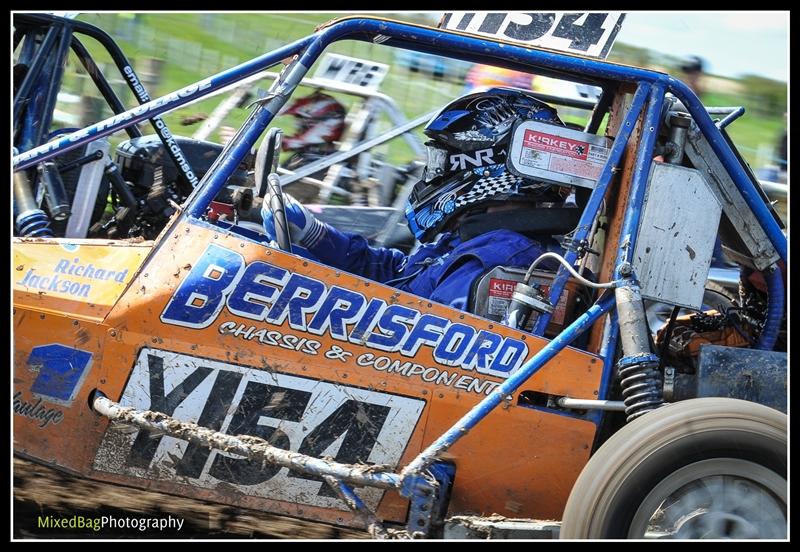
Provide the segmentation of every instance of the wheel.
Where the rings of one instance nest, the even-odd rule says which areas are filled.
[[[625,426],[605,442],[590,459],[573,487],[564,512],[560,537],[567,539],[594,538],[739,538],[784,539],[787,535],[787,421],[783,413],[755,403],[730,398],[698,398],[671,404],[648,413]]]

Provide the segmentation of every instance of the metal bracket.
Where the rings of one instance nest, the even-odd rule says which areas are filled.
[[[582,228],[579,226],[563,236],[560,242],[561,247],[565,250],[575,252],[578,260],[581,260],[587,254],[591,254],[599,256],[599,252],[590,248],[590,241],[586,238],[578,240],[574,240],[576,233]]]
[[[675,369],[671,367],[665,367],[664,371],[663,392],[663,399],[667,402],[672,402],[674,396],[675,376]]]
[[[410,505],[407,526],[407,531],[409,538],[429,538],[442,531],[444,524],[444,518],[447,512],[447,503],[456,469],[453,465],[435,461],[424,474],[410,475],[403,478],[400,494],[410,499]]]
[[[438,484],[433,477],[427,474],[414,475],[403,478],[400,494],[410,499],[410,505],[407,526],[407,533],[410,538],[426,538],[431,528],[432,514],[436,498]]]

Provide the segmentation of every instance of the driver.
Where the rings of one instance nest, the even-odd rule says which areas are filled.
[[[557,243],[548,235],[530,237],[505,228],[504,221],[514,210],[527,207],[562,205],[570,189],[514,175],[507,170],[505,162],[513,125],[516,121],[533,120],[564,126],[555,109],[521,90],[509,88],[492,88],[486,91],[466,95],[445,106],[429,123],[423,131],[431,140],[426,143],[428,159],[422,178],[414,187],[406,207],[409,228],[421,244],[408,256],[396,249],[371,247],[363,236],[341,231],[317,219],[301,204],[285,193],[285,209],[293,242],[307,249],[323,263],[462,310],[467,310],[473,281],[497,266],[526,268],[547,249],[558,249]],[[492,222],[483,234],[465,235],[463,222],[477,216]],[[273,216],[268,208],[262,207],[264,229],[269,237],[275,239]]]

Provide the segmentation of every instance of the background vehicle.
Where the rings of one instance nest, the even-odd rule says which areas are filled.
[[[146,241],[15,238],[13,271],[15,310],[14,392],[15,452],[94,479],[368,529],[377,537],[402,524],[408,537],[446,535],[474,514],[563,520],[562,537],[716,536],[786,538],[786,354],[782,334],[786,237],[753,176],[723,131],[732,118],[717,127],[693,93],[664,74],[452,32],[372,18],[345,18],[300,41],[77,132],[25,142],[45,111],[20,93],[15,108],[20,138],[14,160],[17,233],[44,236],[61,203],[50,193],[46,211],[25,203],[35,182],[54,190],[65,168],[46,164],[105,135],[166,111],[297,55],[251,112],[240,133],[223,148],[189,142],[209,164],[202,181],[166,213],[143,201],[165,221]],[[506,326],[488,309],[465,313],[323,266],[290,249],[287,234],[272,245],[235,215],[247,205],[248,193],[234,198],[230,185],[242,170],[252,197],[264,195],[278,218],[282,210],[274,128],[252,154],[258,140],[325,47],[344,38],[426,49],[474,60],[474,45],[483,43],[493,62],[601,87],[604,93],[581,130],[519,127],[521,132],[556,132],[557,142],[604,149],[595,175],[582,184],[592,192],[575,228],[561,235],[565,251],[560,272],[492,275],[514,286],[503,317],[535,304],[518,325]],[[666,331],[652,346],[641,297],[700,310],[717,231],[727,251],[742,268],[742,295],[734,312],[700,314],[669,324],[683,329],[678,343]],[[152,189],[171,181],[164,156],[150,156],[142,137],[132,136],[129,174],[153,172]],[[88,218],[105,195],[77,182],[73,194],[87,194],[81,211]],[[46,35],[57,20],[25,15],[34,33]],[[581,188],[565,171],[547,167],[542,177]],[[236,208],[230,218],[214,215],[223,193]],[[122,203],[137,183],[110,181]],[[37,80],[35,48],[26,72]],[[118,201],[113,219],[126,220]],[[742,492],[727,494],[720,490],[730,484]]]
[[[419,72],[427,74],[437,79],[443,79],[454,80],[458,82],[463,81],[472,66],[471,63],[465,62],[431,54],[411,50],[397,49],[394,55],[394,61],[397,66],[407,69],[412,72]]]

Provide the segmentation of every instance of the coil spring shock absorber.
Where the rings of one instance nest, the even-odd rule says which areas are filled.
[[[663,402],[660,380],[660,374],[658,370],[659,360],[657,356],[649,354],[632,357],[624,357],[618,362],[617,367],[621,385],[624,404],[628,422],[660,406]]]
[[[53,237],[53,233],[49,226],[50,222],[48,217],[38,206],[33,196],[27,172],[21,171],[14,173],[14,196],[16,211],[19,213],[15,220],[17,228],[18,234],[23,237]]]
[[[628,282],[615,289],[615,294],[621,343],[624,356],[617,365],[628,422],[663,404],[661,380],[658,368],[659,358],[651,353],[649,342],[650,338],[641,295],[637,284]]]

